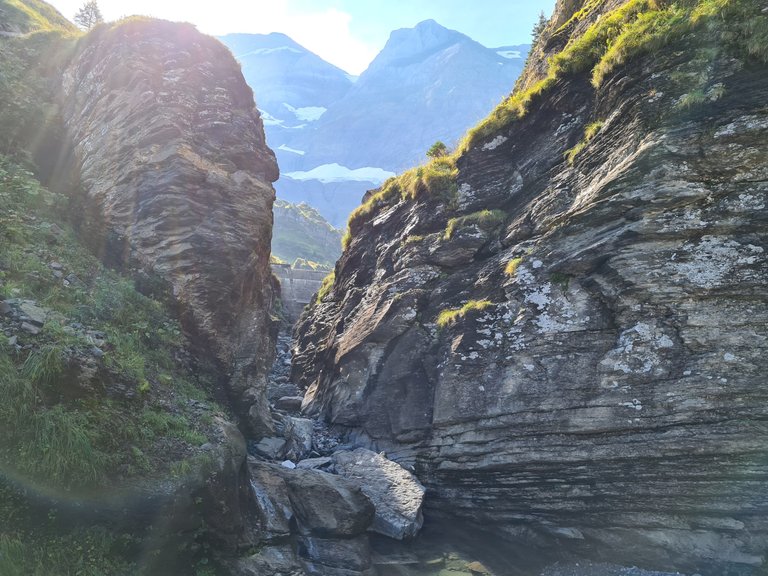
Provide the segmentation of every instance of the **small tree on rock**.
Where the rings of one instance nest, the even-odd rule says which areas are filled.
[[[532,45],[536,46],[540,38],[548,23],[548,19],[543,11],[541,11],[537,22],[534,27],[532,31],[532,38],[533,36]]]
[[[428,157],[432,158],[436,158],[444,156],[448,154],[448,149],[446,145],[441,141],[437,141],[430,147],[426,153]]]
[[[74,22],[80,27],[85,30],[89,30],[99,23],[103,22],[103,17],[96,1],[97,0],[87,0],[74,17]]]

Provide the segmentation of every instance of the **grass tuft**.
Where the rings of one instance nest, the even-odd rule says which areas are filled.
[[[325,277],[322,282],[317,294],[316,301],[319,304],[330,292],[333,287],[335,280],[335,271],[333,271]]]
[[[451,218],[448,222],[443,236],[445,240],[449,240],[457,230],[465,226],[476,225],[484,229],[489,229],[494,228],[502,223],[507,215],[504,211],[496,209],[492,210],[485,209],[457,218]]]
[[[517,257],[508,261],[505,266],[504,271],[507,276],[514,276],[520,264],[522,263],[523,259],[522,257]]]
[[[565,155],[567,162],[571,165],[574,163],[577,156],[588,144],[602,128],[605,122],[601,121],[597,121],[587,125],[585,131],[583,139],[577,143],[574,147],[567,151]]]
[[[436,320],[436,323],[439,328],[444,328],[454,324],[465,317],[468,313],[476,311],[481,311],[492,305],[492,302],[488,300],[470,300],[460,308],[443,310],[439,314]]]

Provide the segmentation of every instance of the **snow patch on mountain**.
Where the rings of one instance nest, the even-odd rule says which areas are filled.
[[[377,167],[366,167],[353,169],[334,163],[321,165],[308,171],[298,171],[285,173],[283,176],[295,180],[305,181],[306,180],[317,180],[324,183],[334,182],[353,181],[370,182],[374,184],[380,184],[396,174]]]
[[[264,48],[260,48],[256,49],[240,54],[236,55],[236,60],[242,58],[246,56],[255,55],[264,55],[282,51],[287,51],[300,54],[303,52],[300,50],[292,47],[286,46],[280,46],[282,47]]]
[[[307,152],[300,150],[291,148],[283,144],[282,144],[276,149],[284,151],[289,152],[303,156]]]
[[[293,113],[297,119],[306,122],[310,122],[318,120],[327,110],[327,108],[319,106],[312,106],[296,108],[287,103],[283,103],[283,106]]]
[[[522,52],[519,50],[500,50],[495,53],[501,56],[508,59],[522,59]]]
[[[266,126],[284,126],[284,121],[277,118],[273,116],[265,110],[259,109],[262,119],[263,124]]]

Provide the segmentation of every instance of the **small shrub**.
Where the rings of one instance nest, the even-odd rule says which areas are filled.
[[[429,158],[436,158],[448,155],[448,147],[441,141],[436,141],[428,150],[426,154]]]
[[[440,329],[454,324],[466,316],[469,312],[476,311],[481,311],[492,305],[492,302],[488,300],[470,300],[460,308],[444,310],[440,312],[435,322]]]

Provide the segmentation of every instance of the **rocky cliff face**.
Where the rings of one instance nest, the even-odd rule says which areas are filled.
[[[273,181],[279,176],[274,156],[265,143],[262,125],[251,93],[229,51],[214,39],[200,34],[192,26],[137,19],[99,28],[81,40],[62,80],[62,114],[74,144],[74,153],[88,208],[82,228],[104,259],[125,267],[134,267],[159,277],[170,286],[189,329],[195,332],[202,348],[208,346],[223,368],[230,370],[230,399],[249,430],[256,435],[271,426],[264,398],[264,375],[273,355],[274,329],[269,313],[274,295],[268,260],[272,226]]]
[[[636,1],[560,2],[520,84],[520,89],[467,137],[460,154],[405,175],[371,195],[350,222],[351,241],[337,265],[334,286],[297,326],[293,374],[309,387],[304,408],[346,429],[351,439],[413,463],[429,491],[426,518],[472,520],[508,538],[518,535],[576,545],[582,551],[627,562],[692,568],[721,575],[724,565],[752,567],[763,563],[768,539],[766,338],[768,150],[766,11],[758,1],[662,3]]]

